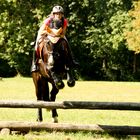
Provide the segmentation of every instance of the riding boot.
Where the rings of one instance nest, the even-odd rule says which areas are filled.
[[[31,72],[39,71],[38,70],[37,61],[35,48],[33,51],[33,57],[32,61]],[[35,42],[31,42],[30,44],[31,46],[35,46]]]
[[[33,57],[32,61],[31,72],[33,72],[38,71],[38,67],[36,63],[37,59],[36,61],[36,53],[34,49],[33,53]]]

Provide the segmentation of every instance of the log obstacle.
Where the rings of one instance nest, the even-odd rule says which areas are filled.
[[[57,109],[87,109],[96,110],[94,109],[101,110],[129,110],[140,111],[140,103],[128,102],[100,102],[78,101],[70,101],[56,102],[52,102],[36,101],[14,101],[0,100],[0,108],[45,108],[52,109],[56,108]]]
[[[0,129],[8,128],[9,129],[15,131],[23,131],[25,132],[33,130],[40,131],[40,130],[53,131],[65,131],[69,132],[74,131],[74,132],[81,131],[99,132],[103,132],[119,134],[128,135],[140,135],[140,127],[138,126],[125,126],[105,125],[89,125],[69,124],[65,124],[57,123],[59,124],[51,123],[46,123],[40,122],[42,123],[36,122],[4,122],[0,121]],[[101,110],[126,110],[139,111],[140,109],[140,103],[128,102],[93,102],[85,101],[87,102],[79,101],[72,101],[54,102],[34,101],[18,101],[20,100],[14,101],[0,100],[0,108],[40,108],[55,109],[53,108],[60,109],[85,109],[96,110],[94,109]]]
[[[5,128],[10,129],[12,131],[28,132],[31,131],[43,131],[41,130],[48,131],[59,131],[64,132],[62,131],[69,132],[88,132],[99,133],[103,133],[105,132],[113,134],[134,135],[139,135],[140,133],[140,127],[136,126],[122,126],[100,125],[85,125],[77,124],[59,123],[53,123],[35,122],[12,122],[8,121],[10,122],[0,122],[0,128],[1,130]]]

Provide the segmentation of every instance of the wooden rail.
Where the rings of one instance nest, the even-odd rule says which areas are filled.
[[[13,122],[15,121],[9,122],[5,121],[7,122],[0,121],[0,130],[2,130],[6,128],[11,130],[25,132],[32,130],[41,131],[41,130],[52,131],[64,131],[68,132],[75,131],[73,132],[81,131],[100,132],[113,133],[117,134],[130,135],[140,135],[140,127],[138,126],[125,126],[105,125],[92,125],[72,124],[66,124],[57,123],[59,124],[53,123],[46,123],[40,122],[42,123],[36,122]],[[42,108],[55,109],[53,108],[60,109],[88,109],[95,110],[95,109],[102,110],[132,110],[139,111],[140,109],[140,103],[128,102],[99,102],[79,101],[69,101],[57,102],[31,101],[18,101],[20,100],[14,101],[0,100],[0,108]]]
[[[55,109],[53,108],[60,109],[91,109],[96,110],[94,109],[103,110],[131,110],[140,111],[140,103],[128,102],[97,102],[81,101],[68,101],[58,102],[54,102],[34,101],[14,101],[0,100],[0,108],[42,108]]]
[[[113,134],[113,133],[117,134],[130,135],[139,135],[140,133],[140,127],[136,126],[124,126],[106,125],[85,125],[77,124],[59,123],[53,123],[35,122],[10,122],[5,121],[7,122],[0,122],[0,129],[2,129],[6,128],[11,130],[12,131],[19,131],[23,132],[36,131],[43,131],[41,130],[48,131],[57,131],[74,132],[78,132],[80,131],[87,132],[91,131],[90,132],[102,133],[105,132]]]

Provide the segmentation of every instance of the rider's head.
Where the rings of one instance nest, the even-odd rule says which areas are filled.
[[[53,14],[58,13],[62,13],[63,15],[64,11],[63,8],[61,6],[57,5],[58,6],[54,6],[52,10],[52,12]]]
[[[64,11],[62,7],[58,5],[56,6],[54,6],[52,10],[52,13],[56,19],[61,19],[64,13]]]

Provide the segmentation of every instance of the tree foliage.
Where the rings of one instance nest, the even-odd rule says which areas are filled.
[[[133,51],[137,54],[138,53],[140,53],[140,1],[136,1],[134,4],[134,8],[132,10],[131,9],[129,13],[132,18],[131,22],[129,22],[131,23],[127,25],[128,27],[127,31],[128,30],[130,30],[125,32],[125,33],[128,45],[128,48]]]
[[[81,66],[80,69],[81,77],[83,78],[90,79],[88,78],[99,80],[130,80],[132,70],[131,65],[132,60],[132,56],[131,52],[127,48],[126,39],[124,33],[126,26],[131,21],[131,17],[128,12],[132,6],[132,0],[83,0],[79,1],[79,0],[74,1],[70,0],[56,0],[52,1],[36,0],[0,0],[0,5],[0,58],[4,59],[8,62],[10,66],[16,69],[16,71],[24,75],[30,75],[30,69],[32,57],[32,53],[33,49],[30,45],[30,41],[34,41],[37,31],[41,23],[51,11],[52,7],[57,4],[58,4],[64,7],[65,15],[69,22],[67,37],[75,57],[79,61]]]

